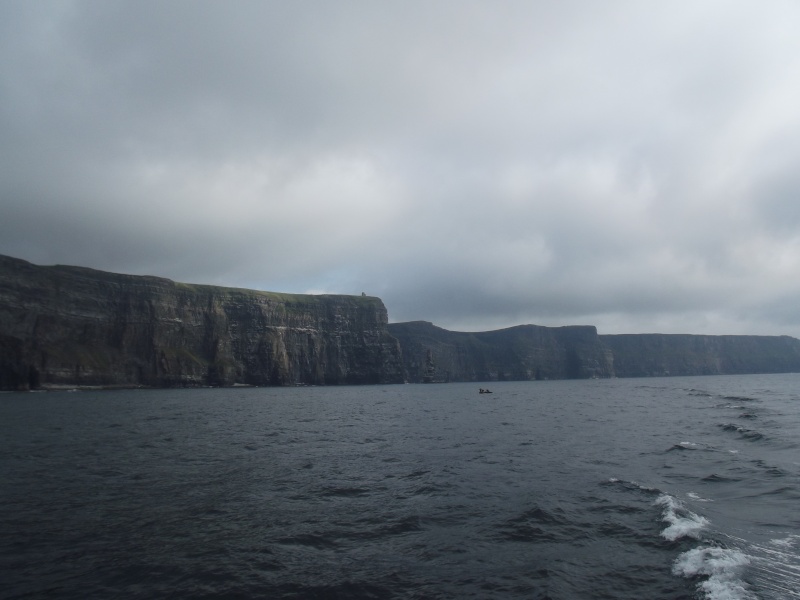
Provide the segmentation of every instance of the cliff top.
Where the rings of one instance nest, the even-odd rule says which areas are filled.
[[[382,300],[375,296],[339,294],[303,294],[276,292],[234,287],[179,282],[166,278],[148,275],[134,275],[109,272],[86,267],[56,264],[48,266],[36,265],[24,260],[0,254],[0,278],[13,278],[15,272],[31,277],[51,277],[60,275],[92,281],[124,285],[144,283],[165,289],[182,290],[193,293],[229,297],[233,296],[254,297],[292,304],[307,304],[330,298],[383,306]]]

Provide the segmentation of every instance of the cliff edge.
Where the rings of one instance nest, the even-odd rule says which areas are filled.
[[[405,378],[399,343],[389,333],[387,311],[380,298],[363,296],[285,294],[203,285],[184,284],[157,277],[124,275],[71,266],[37,266],[22,260],[0,255],[0,390],[14,390],[69,386],[147,386],[158,387],[249,384],[254,385],[309,385],[402,383]]]

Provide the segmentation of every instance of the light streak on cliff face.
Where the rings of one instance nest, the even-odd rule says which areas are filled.
[[[800,40],[796,37],[800,8],[793,2],[632,3],[414,2],[391,5],[362,2],[254,3],[178,2],[10,2],[0,4],[0,252],[42,264],[73,264],[185,281],[293,292],[371,293],[383,297],[393,321],[424,319],[448,328],[482,330],[524,323],[597,325],[601,333],[644,332],[787,334],[799,336],[800,182],[795,158],[800,155]]]

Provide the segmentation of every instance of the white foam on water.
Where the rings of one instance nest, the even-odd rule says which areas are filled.
[[[697,585],[704,598],[734,600],[756,598],[760,600],[800,600],[800,535],[788,534],[784,537],[773,539],[761,544],[751,542],[743,538],[729,535],[724,536],[732,546],[725,548],[716,547],[700,548],[682,554],[673,566],[673,574],[689,577],[708,576],[709,580]]]
[[[790,549],[793,548],[800,548],[800,535],[789,535],[788,537],[775,539],[769,541],[769,544],[777,547]]]
[[[771,539],[766,545],[752,545],[749,550],[752,554],[753,572],[751,579],[760,591],[764,592],[764,598],[796,599],[800,597],[800,535],[792,534],[784,538]]]
[[[698,495],[697,493],[693,492],[687,492],[687,497],[695,501],[700,502],[713,502],[713,500],[712,499],[704,498]]]
[[[697,590],[708,600],[756,600],[757,596],[752,592],[749,585],[741,579],[742,572],[750,563],[750,558],[739,550],[714,547],[700,547],[688,551],[681,554],[674,563],[672,571],[675,575],[690,578],[704,576],[708,578],[697,585]]]
[[[667,494],[663,494],[656,499],[655,503],[663,507],[662,520],[670,525],[661,532],[661,536],[670,541],[674,541],[686,537],[691,537],[697,539],[701,531],[709,525],[709,520],[690,511],[677,499]]]
[[[691,442],[687,441],[683,441],[677,445],[687,449],[697,449],[699,444]]]

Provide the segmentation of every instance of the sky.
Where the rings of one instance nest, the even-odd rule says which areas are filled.
[[[457,0],[351,1],[3,0],[0,4],[0,253],[43,265],[69,264],[122,273],[156,275],[179,281],[295,293],[367,294],[382,297],[392,322],[423,320],[457,331],[483,331],[523,324],[597,326],[599,333],[662,333],[800,335],[800,5],[794,0],[553,1]]]

